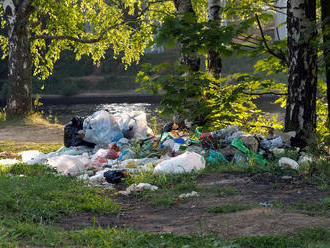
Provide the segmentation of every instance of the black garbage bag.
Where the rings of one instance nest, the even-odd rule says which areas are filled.
[[[104,176],[106,181],[109,183],[113,184],[117,184],[123,181],[124,178],[128,177],[128,171],[122,170],[117,171],[113,171],[109,170],[109,171],[104,172]]]
[[[64,128],[64,144],[66,147],[75,146],[82,146],[95,147],[95,144],[93,143],[87,142],[81,139],[77,136],[78,131],[83,129],[83,126],[84,118],[80,117],[76,116],[78,117],[74,117]]]

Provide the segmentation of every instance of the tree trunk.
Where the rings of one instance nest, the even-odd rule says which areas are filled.
[[[330,4],[329,0],[321,0],[321,17],[323,25],[322,24],[323,38],[323,43],[324,45],[328,45],[328,47],[325,46],[324,51],[325,70],[326,74],[327,92],[328,112],[328,121],[330,121],[330,48],[330,44],[326,44],[326,43],[330,43]]]
[[[316,37],[316,29],[315,25],[316,21],[316,0],[288,0],[287,11],[288,41],[289,61],[288,93],[285,120],[285,128],[287,132],[293,130],[304,135],[303,137],[307,138],[315,131],[316,125],[316,99],[317,77],[317,58],[316,49],[312,45],[313,38]]]
[[[13,1],[6,1],[3,5],[8,26],[9,53],[8,62],[9,71],[8,92],[8,96],[6,108],[7,115],[22,115],[26,114],[32,110],[32,63],[30,49],[30,43],[27,25],[28,21],[28,17],[18,15],[17,10],[19,9],[18,4]]]
[[[219,53],[214,50],[210,50],[208,53],[207,60],[207,69],[209,73],[213,75],[216,79],[220,78],[221,75],[222,63],[221,57]],[[218,23],[219,27],[221,24],[221,7],[220,0],[208,0],[208,19],[210,22],[214,22]]]
[[[181,54],[181,58],[180,61],[182,65],[186,65],[189,66],[190,70],[195,72],[199,71],[200,67],[200,58],[198,54],[193,51],[192,50],[190,54]],[[189,13],[195,16],[195,13],[192,6],[191,0],[174,0],[174,3],[178,13],[181,18],[187,13]]]

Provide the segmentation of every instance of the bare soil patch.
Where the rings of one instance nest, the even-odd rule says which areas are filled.
[[[55,223],[67,230],[84,228],[93,225],[105,227],[129,227],[154,233],[164,233],[187,234],[198,233],[209,234],[213,233],[226,238],[261,235],[273,235],[281,233],[292,233],[304,228],[313,227],[330,228],[330,218],[323,216],[313,216],[290,211],[289,206],[300,200],[309,203],[317,202],[329,196],[329,191],[320,191],[311,186],[306,184],[284,183],[278,187],[271,183],[267,184],[261,183],[254,179],[238,173],[214,173],[202,175],[199,179],[199,187],[211,187],[227,185],[235,188],[238,193],[234,195],[218,196],[213,193],[211,189],[200,192],[200,197],[178,202],[172,206],[164,208],[151,206],[147,202],[139,201],[133,196],[115,198],[122,206],[123,210],[117,215],[98,215],[82,213],[66,217]],[[208,209],[227,204],[253,204],[254,208],[247,210],[231,213],[209,213]],[[258,203],[282,201],[284,208],[263,207]]]
[[[62,128],[40,125],[15,125],[13,126],[8,126],[0,127],[0,141],[10,140],[22,142],[27,142],[44,143],[48,142],[55,143],[62,143],[63,141],[64,132]]]

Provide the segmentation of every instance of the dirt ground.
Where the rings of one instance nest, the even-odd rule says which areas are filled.
[[[184,201],[180,201],[169,207],[152,206],[146,202],[137,200],[135,196],[118,196],[114,198],[122,207],[120,214],[98,215],[90,213],[81,213],[63,218],[55,224],[67,230],[84,228],[89,226],[98,225],[104,227],[129,227],[154,233],[164,233],[169,232],[177,234],[216,234],[225,238],[231,238],[243,236],[249,236],[284,233],[292,233],[307,227],[321,227],[330,229],[330,218],[323,216],[313,216],[294,212],[288,208],[299,201],[303,201],[311,204],[319,202],[330,195],[330,191],[320,191],[308,184],[296,184],[289,179],[250,177],[240,173],[212,173],[201,175],[198,179],[198,187],[207,189],[216,185],[220,187],[227,186],[234,187],[238,193],[234,195],[218,196],[211,191],[205,190],[201,192],[199,197]],[[63,129],[54,127],[36,126],[10,126],[0,128],[0,141],[9,140],[24,142],[63,142]],[[232,213],[209,213],[208,209],[226,204],[252,204],[256,207],[249,210],[245,210]],[[271,202],[280,202],[285,206],[281,208],[265,207],[259,204]]]
[[[279,182],[275,188],[271,180],[267,183],[257,178],[252,178],[236,173],[213,173],[200,176],[198,182],[199,187],[222,186],[233,186],[239,194],[223,197],[214,195],[210,192],[202,192],[199,197],[177,203],[169,207],[153,207],[142,201],[137,201],[134,196],[116,198],[123,208],[120,214],[95,216],[91,214],[77,214],[62,219],[56,224],[68,230],[84,228],[88,226],[97,225],[104,227],[129,227],[154,233],[197,234],[216,234],[225,238],[231,238],[243,236],[268,235],[283,233],[292,233],[304,228],[313,227],[330,228],[330,218],[322,216],[312,216],[287,210],[286,207],[299,201],[315,203],[329,196],[329,191],[319,191],[307,184],[295,184],[291,182]],[[225,204],[255,204],[253,209],[229,213],[211,213],[206,210]],[[260,203],[265,203],[281,201],[285,208],[262,207]]]
[[[6,126],[2,127],[0,122],[0,141],[10,140],[22,142],[27,142],[44,143],[48,142],[57,143],[63,143],[63,138],[64,132],[62,128],[54,127],[49,127],[42,125],[24,125]]]

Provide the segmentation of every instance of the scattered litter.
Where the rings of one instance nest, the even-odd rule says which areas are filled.
[[[139,183],[138,185],[134,183],[135,184],[130,185],[126,190],[127,191],[120,191],[118,192],[119,194],[128,195],[135,192],[139,192],[145,190],[149,190],[153,191],[158,190],[158,187],[150,184],[148,183]]]
[[[153,134],[152,130],[148,127],[147,122],[146,113],[142,112],[134,112],[130,113],[126,113],[116,114],[115,117],[116,118],[124,137],[128,139],[144,139],[148,136],[152,136]]]
[[[95,144],[84,141],[81,136],[77,135],[79,131],[80,131],[84,128],[83,127],[84,118],[80,117],[74,117],[64,128],[64,143],[65,147],[69,147],[86,146],[94,147],[96,145]]]
[[[300,165],[304,164],[309,165],[313,162],[313,159],[311,155],[307,155],[305,154],[301,156],[300,157],[298,160],[298,164]]]
[[[206,161],[212,164],[212,165],[215,164],[223,162],[227,163],[229,162],[224,156],[221,152],[210,149],[208,152],[208,156],[206,157]]]
[[[286,180],[290,180],[294,177],[291,176],[285,175],[281,177],[281,179]]]
[[[274,205],[271,203],[266,202],[262,202],[258,204],[264,207],[271,207]]]
[[[47,164],[51,166],[52,167],[57,169],[57,171],[62,172],[66,174],[70,174],[72,176],[76,176],[84,173],[89,164],[90,160],[87,153],[83,153],[85,154],[79,156],[69,155],[61,155],[52,157],[47,159]]]
[[[282,148],[284,145],[284,143],[281,137],[279,135],[279,137],[269,140],[262,140],[260,143],[260,147],[265,150],[268,150],[272,148]]]
[[[6,158],[7,159],[14,158],[18,158],[19,160],[22,156],[19,154],[15,153],[8,151],[10,152],[0,152],[0,159]]]
[[[268,150],[276,157],[279,157],[285,154],[285,149],[283,148],[272,148]]]
[[[285,157],[282,157],[279,161],[279,166],[282,167],[290,168],[296,170],[298,169],[299,165],[295,160]]]
[[[112,171],[114,170],[109,170],[105,172],[104,173],[104,177],[107,182],[113,184],[117,184],[121,182],[126,178],[129,176],[129,172],[126,170],[120,170]]]
[[[24,151],[19,153],[20,157],[21,155],[22,161],[23,163],[24,161],[24,163],[40,156],[41,155],[43,155],[43,153],[38,151],[39,150],[30,150],[28,151]]]
[[[236,152],[233,158],[233,163],[238,166],[247,166],[245,167],[249,166],[249,161],[247,156],[243,155],[243,154],[238,152],[237,154]]]
[[[205,168],[205,161],[204,157],[196,153],[192,152],[186,152],[178,156],[167,159],[161,162],[156,166],[154,170],[154,174],[177,174],[181,173],[190,172],[193,170],[200,170]]]
[[[185,199],[194,197],[198,197],[199,195],[196,191],[192,191],[192,192],[184,194],[180,194],[179,197],[179,199]]]
[[[89,142],[96,144],[103,145],[107,145],[113,142],[120,140],[123,136],[119,125],[117,121],[114,116],[103,110],[96,112],[92,115],[86,118],[83,123],[83,140]]]
[[[20,163],[20,161],[16,159],[1,159],[0,161],[0,165],[4,166],[8,167],[6,166],[11,166],[15,164]]]

